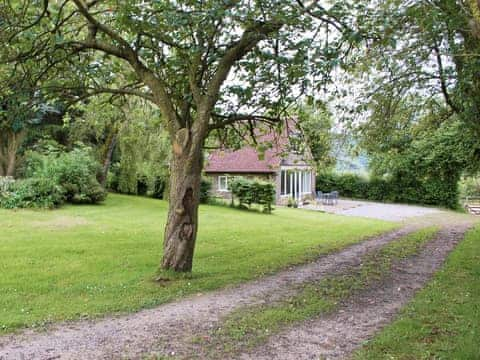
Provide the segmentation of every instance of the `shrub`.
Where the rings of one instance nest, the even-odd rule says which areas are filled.
[[[44,168],[38,169],[37,176],[41,177],[42,172],[51,173],[57,180],[58,184],[65,189],[65,201],[73,203],[95,204],[102,201],[106,198],[106,193],[97,180],[98,165],[91,155],[88,149],[83,148],[79,148],[67,153],[63,153],[56,157],[51,158],[51,155],[45,157]]]
[[[2,177],[4,176],[0,177],[0,195],[3,193],[9,192],[11,188],[14,184],[15,182],[14,178],[10,177]]]
[[[0,207],[10,208],[8,204],[8,202],[10,198],[13,194],[13,189],[15,184],[15,180],[11,177],[0,177]]]
[[[275,189],[273,183],[253,180],[248,180],[244,178],[236,178],[230,182],[230,188],[232,192],[232,197],[238,199],[241,206],[247,206],[249,207],[253,204],[258,204],[262,206],[264,212],[271,213],[273,204],[275,200]]]
[[[203,178],[201,179],[200,188],[200,203],[204,204],[209,202],[210,200],[210,193],[212,186],[212,184],[210,180]]]
[[[10,187],[8,194],[0,196],[0,206],[7,209],[20,208],[53,208],[57,207],[63,203],[64,195],[64,189],[56,183],[55,179],[43,178],[31,178],[23,180],[17,181]]]
[[[33,207],[50,208],[58,206],[64,202],[88,204],[98,203],[105,199],[106,193],[98,182],[96,177],[98,166],[87,148],[81,147],[68,152],[52,152],[44,154],[37,152],[27,152],[24,174],[28,179],[18,181],[9,189],[8,194],[3,193],[0,206],[8,208],[23,207]]]
[[[76,204],[96,204],[101,202],[105,200],[107,194],[104,188],[100,185],[96,179],[90,179],[90,181],[82,182],[81,190],[77,192],[70,198],[69,202]]]

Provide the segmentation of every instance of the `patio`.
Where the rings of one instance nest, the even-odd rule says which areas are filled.
[[[325,205],[321,203],[314,203],[302,206],[303,209],[326,212],[340,215],[372,218],[377,219],[391,221],[402,221],[409,218],[419,217],[432,214],[440,213],[442,210],[434,208],[412,205],[383,203],[357,200],[339,199],[335,205]]]

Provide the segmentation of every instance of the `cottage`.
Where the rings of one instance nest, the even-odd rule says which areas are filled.
[[[290,197],[299,201],[315,193],[315,170],[311,163],[312,157],[308,150],[299,150],[298,142],[291,139],[298,139],[300,132],[294,122],[290,122],[281,134],[270,132],[260,137],[259,144],[265,144],[266,150],[260,154],[254,146],[246,146],[238,150],[223,149],[214,151],[208,156],[205,171],[206,176],[212,179],[212,190],[218,197],[231,198],[228,186],[229,179],[238,176],[249,178],[256,178],[275,183],[277,204],[285,204]]]

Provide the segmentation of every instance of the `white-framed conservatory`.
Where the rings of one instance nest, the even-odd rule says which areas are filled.
[[[280,171],[280,196],[283,197],[294,198],[292,199],[300,200],[307,196],[312,195],[312,185],[313,173],[311,168],[282,167]]]

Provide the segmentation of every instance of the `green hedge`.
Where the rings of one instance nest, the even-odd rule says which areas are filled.
[[[262,206],[264,212],[271,213],[273,204],[275,200],[275,189],[272,183],[247,179],[239,177],[240,178],[234,178],[230,183],[230,189],[232,193],[232,199],[237,198],[241,206],[251,206],[251,204],[258,204]]]
[[[421,179],[412,179],[407,176],[400,176],[390,179],[373,178],[369,180],[358,175],[350,174],[323,173],[318,175],[316,179],[316,189],[323,192],[339,191],[340,195],[344,197],[380,201],[421,204],[430,205],[434,205],[452,208],[458,207],[458,187],[455,179],[450,179],[442,177],[425,177]]]

